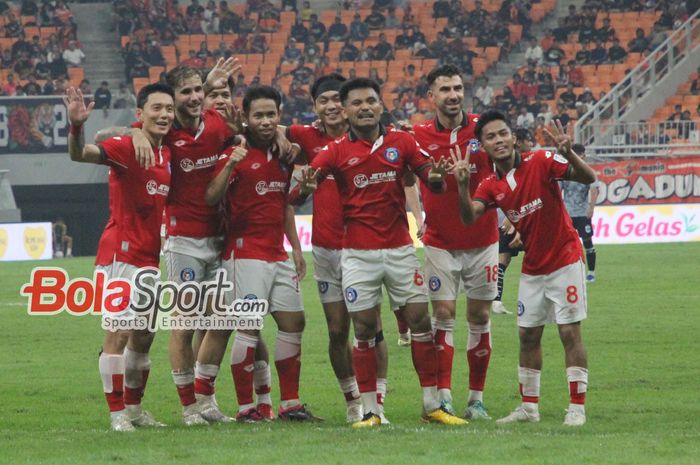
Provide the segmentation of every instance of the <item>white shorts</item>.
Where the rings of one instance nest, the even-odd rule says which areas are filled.
[[[492,300],[497,296],[498,266],[498,242],[485,247],[467,250],[447,250],[430,246],[425,246],[425,272],[432,301],[455,301],[463,288],[469,298],[480,300]]]
[[[314,266],[314,278],[317,282],[320,300],[323,303],[343,302],[341,259],[342,250],[338,249],[329,249],[321,247],[313,246],[312,251]]]
[[[233,282],[234,287],[232,295],[227,296],[226,303],[230,304],[234,299],[259,299],[268,301],[270,312],[280,311],[295,312],[303,312],[303,303],[298,278],[294,264],[291,260],[283,261],[267,261],[251,259],[229,259],[223,261],[223,266],[227,273],[228,278]]]
[[[123,262],[115,261],[111,264],[105,266],[101,265],[97,265],[95,270],[104,272],[106,276],[106,282],[113,279],[126,279],[133,283],[136,275],[141,268]],[[114,319],[133,320],[139,313],[130,306],[124,312],[116,313],[105,311],[102,312],[102,318],[104,319],[108,317]],[[130,302],[135,302],[139,297],[132,283]],[[143,278],[144,283],[154,286],[156,281],[150,276]],[[116,301],[114,302],[117,306],[120,303]]]
[[[168,236],[163,248],[168,275],[168,280],[180,283],[191,281],[199,282],[215,280],[216,271],[222,266],[220,257],[222,242],[221,237],[194,238],[182,236]]]
[[[568,324],[584,320],[587,315],[587,303],[585,277],[585,265],[581,260],[545,275],[533,275],[521,274],[518,297],[518,327],[539,327],[547,323]]]
[[[382,283],[386,288],[391,302],[397,306],[402,306],[408,303],[428,303],[427,288],[413,245],[408,245],[396,248],[372,250],[344,249],[342,253],[342,283],[346,305],[350,313],[369,309],[382,302]]]

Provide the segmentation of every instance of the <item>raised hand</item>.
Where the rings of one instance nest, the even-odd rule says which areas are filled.
[[[452,168],[447,159],[442,158],[436,163],[434,159],[431,159],[431,168],[428,174],[428,182],[432,183],[442,182],[446,178],[447,174]]]
[[[300,190],[303,195],[308,195],[314,192],[318,186],[317,175],[318,177],[318,171],[310,167],[306,167],[301,170],[301,177],[299,181]]]
[[[545,134],[557,148],[557,152],[563,156],[568,158],[571,150],[572,142],[571,138],[566,133],[566,131],[560,120],[556,120],[547,127],[543,128]]]
[[[470,153],[467,149],[463,156],[459,145],[456,145],[452,148],[450,148],[450,155],[452,162],[452,171],[458,183],[464,185],[468,185],[470,178],[470,170],[469,165]]]
[[[242,134],[244,129],[243,124],[242,111],[233,104],[226,104],[223,116],[226,123],[229,128],[236,134]]]
[[[219,58],[215,65],[208,74],[206,80],[206,84],[210,89],[227,86],[229,77],[240,72],[242,68],[237,58],[233,57],[229,57],[228,59]]]
[[[232,168],[245,158],[247,155],[246,141],[243,139],[240,145],[234,148],[226,164],[226,168]]]
[[[66,105],[68,114],[68,119],[71,125],[76,126],[81,126],[88,118],[95,104],[95,101],[90,102],[86,107],[84,97],[80,89],[77,89],[73,87],[69,87],[66,91],[66,93],[63,97],[64,104]]]

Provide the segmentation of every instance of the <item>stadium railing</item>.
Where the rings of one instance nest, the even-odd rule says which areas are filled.
[[[576,142],[589,146],[607,145],[614,134],[614,130],[619,124],[619,118],[636,105],[641,97],[652,91],[657,83],[677,68],[686,57],[700,45],[700,10],[698,10],[662,44],[632,70],[623,80],[619,82],[588,112],[577,121],[574,127],[574,135]]]

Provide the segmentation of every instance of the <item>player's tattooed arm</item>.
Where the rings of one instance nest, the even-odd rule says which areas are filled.
[[[452,162],[452,171],[457,181],[459,202],[459,208],[460,218],[464,224],[471,224],[484,214],[486,207],[481,201],[472,201],[470,193],[470,176],[469,161],[470,155],[468,150],[463,156],[459,145],[455,145],[450,151],[450,155]]]
[[[559,154],[566,158],[569,163],[569,167],[566,175],[566,179],[584,184],[590,184],[596,181],[595,171],[578,156],[572,149],[572,140],[566,133],[565,129],[559,120],[550,124],[549,128],[544,127],[544,132],[552,141],[556,146]]]
[[[85,144],[83,125],[87,120],[94,105],[94,101],[89,103],[86,107],[83,94],[80,90],[70,87],[63,98],[64,103],[67,109],[68,119],[70,123],[70,128],[68,138],[68,150],[72,161],[97,164],[103,162],[103,155],[99,147],[93,144]]]
[[[223,198],[227,189],[232,170],[238,163],[246,157],[247,151],[244,140],[243,143],[235,148],[230,155],[224,167],[209,184],[205,196],[206,205],[212,206],[217,205]]]
[[[306,264],[301,247],[297,232],[295,218],[295,211],[293,205],[287,205],[285,212],[285,234],[290,243],[292,250],[292,255],[297,275],[299,280],[303,280],[306,274]]]

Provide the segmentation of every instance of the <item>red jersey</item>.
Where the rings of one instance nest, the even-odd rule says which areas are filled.
[[[237,164],[232,171],[226,195],[226,208],[229,213],[224,254],[225,259],[231,258],[232,252],[236,259],[253,259],[269,261],[283,261],[289,259],[284,247],[285,212],[289,185],[293,167],[279,160],[278,156],[266,150],[249,146],[246,158]],[[230,147],[221,155],[213,174],[214,178],[222,170],[235,147]]]
[[[422,241],[426,245],[448,250],[460,250],[481,248],[496,243],[498,239],[498,222],[495,210],[489,210],[473,225],[464,225],[459,218],[459,197],[456,179],[451,175],[446,178],[447,188],[445,194],[434,194],[425,185],[421,184],[421,195],[426,216],[425,221],[425,231]],[[435,119],[414,127],[415,136],[421,147],[429,153],[431,157],[437,161],[443,158],[450,159],[450,148],[458,144],[463,152],[470,151],[470,192],[472,196],[481,181],[494,173],[493,165],[487,154],[480,149],[474,130],[479,115],[465,114],[462,125],[452,130],[445,128]]]
[[[193,237],[198,238],[219,235],[220,223],[217,208],[206,205],[205,199],[206,191],[221,151],[226,147],[225,142],[234,134],[217,110],[209,109],[202,114],[200,125],[195,132],[174,123],[164,142],[170,147],[172,154],[172,190],[168,201],[166,213],[168,217],[168,235]]]
[[[547,274],[582,259],[583,253],[578,235],[565,208],[557,180],[563,179],[566,175],[569,165],[566,159],[549,151],[537,150],[516,155],[514,168],[503,177],[494,174],[479,185],[473,199],[482,202],[488,207],[500,207],[521,236],[526,253],[523,261],[522,272],[531,275]]]
[[[351,132],[331,143],[313,159],[310,165],[315,169],[321,169],[321,175],[333,174],[342,200],[344,225],[343,248],[374,249],[393,248],[412,244],[407,221],[403,176],[409,170],[415,172],[423,181],[427,181],[427,169],[430,165],[430,159],[410,134],[393,129],[386,131],[382,127],[382,135],[373,143],[360,139]]]
[[[332,175],[327,177],[325,181],[319,185],[313,196],[312,245],[332,249],[341,249],[344,231],[342,210],[340,209],[341,201],[335,180]],[[335,139],[310,125],[293,125],[288,128],[288,138],[291,142],[299,144],[306,155],[310,164],[321,150]]]
[[[160,242],[160,227],[164,210],[170,187],[170,151],[167,146],[153,147],[157,164],[146,171],[137,164],[131,136],[122,136],[109,139],[99,145],[103,158],[103,163],[109,166],[109,195],[110,217],[99,243],[96,264],[106,266],[112,264],[115,260],[138,267],[159,266]]]

